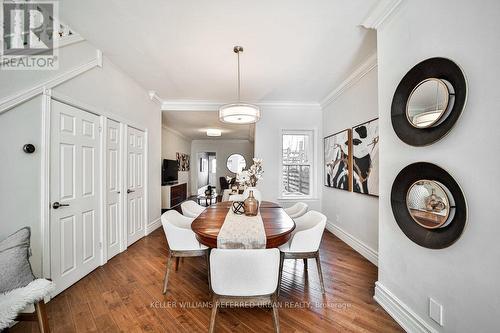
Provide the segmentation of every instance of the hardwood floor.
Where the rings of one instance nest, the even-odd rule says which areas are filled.
[[[187,258],[181,261],[178,272],[172,271],[169,280],[169,289],[167,295],[162,295],[162,282],[168,250],[162,228],[140,240],[108,262],[50,301],[47,305],[50,326],[53,332],[207,332],[211,309],[208,294],[206,262],[204,258]],[[316,266],[310,260],[308,272],[304,272],[302,260],[285,260],[279,311],[281,332],[403,332],[396,322],[373,300],[374,284],[377,278],[377,268],[330,233],[325,230],[320,253],[326,291],[326,296],[322,296]],[[221,309],[217,318],[215,332],[273,332],[271,309],[265,308],[241,309]],[[10,332],[38,332],[37,323],[18,323]]]

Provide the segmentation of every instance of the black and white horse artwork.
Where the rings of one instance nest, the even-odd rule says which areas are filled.
[[[341,132],[329,136],[324,139],[325,186],[346,190],[350,190],[350,169],[349,165],[350,143],[350,128]]]
[[[379,183],[378,176],[379,160],[378,156],[379,146],[378,119],[374,119],[372,120],[354,127],[352,131],[353,163],[353,191],[360,193],[378,196],[379,192]]]

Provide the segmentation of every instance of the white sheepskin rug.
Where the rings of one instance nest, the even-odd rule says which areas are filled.
[[[42,299],[55,289],[54,283],[45,279],[36,279],[30,283],[25,287],[12,290],[8,292],[0,294],[0,330],[8,327],[15,319],[20,311],[24,309],[27,305],[32,304]]]

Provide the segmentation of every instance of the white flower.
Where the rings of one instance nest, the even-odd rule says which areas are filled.
[[[254,164],[249,167],[248,169],[244,170],[237,174],[237,182],[244,185],[249,186],[256,186],[257,180],[262,179],[263,168],[262,167],[262,159],[254,158],[253,159]]]

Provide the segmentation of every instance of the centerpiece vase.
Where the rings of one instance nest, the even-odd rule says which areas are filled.
[[[253,189],[249,191],[249,196],[244,200],[245,214],[247,216],[256,216],[258,213],[259,201],[254,197],[253,193]]]

